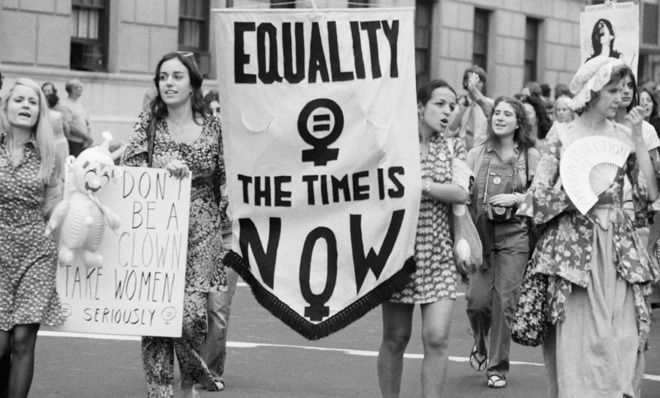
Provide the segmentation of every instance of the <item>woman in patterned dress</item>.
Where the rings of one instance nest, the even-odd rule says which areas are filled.
[[[221,390],[225,387],[221,380],[214,378],[203,359],[203,352],[207,326],[207,295],[209,291],[225,285],[225,272],[221,264],[222,256],[222,247],[219,204],[220,186],[224,181],[224,168],[219,118],[206,113],[201,89],[203,78],[191,52],[174,52],[164,55],[158,63],[154,80],[159,93],[152,102],[149,110],[141,114],[122,158],[123,165],[166,168],[175,177],[182,178],[191,172],[192,180],[182,337],[176,338],[142,336],[142,355],[149,398],[173,397],[173,361],[175,352],[180,365],[182,391],[185,397],[196,397],[197,393],[194,384],[198,383],[208,390]]]
[[[514,216],[517,206],[521,203],[538,161],[539,155],[529,134],[531,128],[523,103],[512,97],[500,97],[496,99],[487,130],[487,142],[469,151],[466,162],[476,177],[471,202],[471,207],[484,249],[484,265],[469,277],[469,287],[466,294],[468,316],[473,333],[474,343],[469,358],[471,366],[478,371],[487,370],[487,387],[492,388],[506,388],[506,377],[509,370],[509,356],[511,341],[511,327],[519,290],[529,255],[529,233],[526,218]],[[509,217],[497,217],[498,212]]]
[[[383,338],[378,357],[377,366],[380,390],[384,398],[399,397],[403,364],[403,355],[410,338],[414,305],[420,303],[422,316],[422,340],[425,354],[422,364],[422,396],[427,397],[440,397],[444,382],[447,365],[447,350],[451,317],[456,293],[457,271],[452,249],[453,245],[449,223],[450,204],[464,204],[467,199],[467,187],[452,183],[452,162],[454,156],[465,160],[465,148],[461,139],[446,139],[443,134],[446,130],[452,113],[456,105],[456,94],[453,88],[443,80],[433,80],[419,89],[417,94],[422,177],[422,197],[415,244],[415,258],[417,269],[409,283],[382,305],[383,323]]]
[[[642,117],[639,108],[632,109],[626,117],[632,129],[617,123],[613,119],[622,100],[626,78],[632,71],[619,59],[600,57],[586,62],[577,72],[571,83],[571,90],[575,93],[571,108],[581,111],[581,115],[568,124],[556,123],[548,135],[547,144],[543,147],[535,178],[517,214],[531,216],[536,224],[544,226],[544,231],[531,258],[531,272],[548,275],[549,335],[542,348],[549,379],[549,397],[607,398],[638,397],[643,368],[643,354],[650,327],[650,309],[646,301],[651,283],[660,277],[660,269],[651,260],[634,227],[646,216],[647,202],[658,197],[653,168],[642,134]],[[566,149],[577,140],[585,137],[608,138],[620,141],[631,149],[627,159],[618,169],[608,188],[598,196],[598,202],[584,214],[579,211],[564,189],[568,176],[559,176],[560,163]],[[623,207],[623,185],[626,178],[632,183],[633,217]]]
[[[56,156],[55,141],[46,100],[38,85],[30,79],[18,79],[0,106],[0,249],[0,354],[3,358],[3,365],[9,356],[9,368],[0,370],[0,396],[13,398],[27,397],[32,379],[34,364],[34,352],[39,324],[58,325],[62,320],[60,304],[56,291],[56,246],[51,236],[45,236],[46,217],[59,199],[61,168]]]

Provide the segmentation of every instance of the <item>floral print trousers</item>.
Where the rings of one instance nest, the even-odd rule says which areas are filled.
[[[207,292],[186,292],[184,300],[182,334],[182,338],[142,336],[142,354],[143,364],[148,390],[147,398],[169,398],[174,396],[173,382],[174,376],[174,358],[175,352],[180,366],[181,388],[189,388],[196,383],[200,383],[205,386],[213,384],[213,377],[202,356],[207,328],[207,304]]]

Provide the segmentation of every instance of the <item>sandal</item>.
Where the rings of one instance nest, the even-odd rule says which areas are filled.
[[[487,356],[483,355],[479,360],[480,353],[479,355],[476,345],[474,345],[471,352],[469,356],[469,362],[472,368],[477,371],[482,371],[486,369],[487,365]]]
[[[222,391],[225,389],[225,385],[223,380],[218,378],[216,379],[215,379],[211,382],[205,385],[197,384],[195,385],[198,387],[206,391]]]
[[[487,384],[488,388],[502,388],[506,387],[507,383],[505,377],[499,375],[493,374],[489,376],[488,375],[488,380]]]

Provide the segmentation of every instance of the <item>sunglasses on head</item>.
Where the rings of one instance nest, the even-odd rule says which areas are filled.
[[[191,51],[178,51],[176,52],[179,56],[180,55],[183,57],[194,57],[194,53]]]

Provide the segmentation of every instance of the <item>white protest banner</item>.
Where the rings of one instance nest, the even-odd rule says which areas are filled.
[[[88,267],[77,260],[73,265],[57,267],[57,288],[66,318],[64,324],[56,329],[63,331],[111,334],[180,337],[181,333],[186,264],[190,194],[190,177],[180,180],[170,176],[165,169],[122,167],[121,177],[112,180],[95,195],[100,202],[119,216],[121,224],[117,231],[113,231],[106,225],[102,243],[97,253],[103,256],[103,267]]]
[[[632,2],[619,3],[615,2],[609,2],[601,5],[586,6],[584,10],[580,15],[580,49],[582,63],[597,56],[606,56],[622,59],[632,70],[636,76],[639,57],[640,28],[639,23],[639,5]]]
[[[218,71],[223,122],[223,138],[230,208],[233,221],[232,251],[224,258],[251,286],[257,300],[289,326],[309,339],[319,339],[351,323],[400,288],[414,268],[413,253],[420,198],[420,178],[415,87],[414,9],[394,9],[220,10],[215,15]]]

